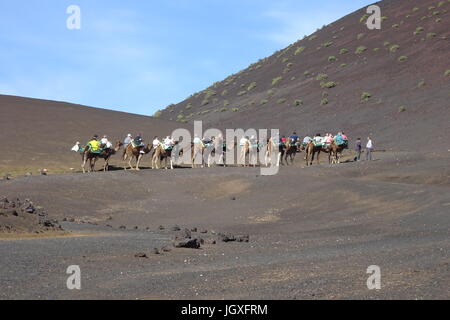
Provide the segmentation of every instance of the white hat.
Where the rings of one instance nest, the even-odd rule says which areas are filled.
[[[132,135],[130,134],[128,134],[128,137],[132,137]]]

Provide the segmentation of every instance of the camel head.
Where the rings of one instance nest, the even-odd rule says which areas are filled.
[[[123,143],[119,141],[117,141],[114,149],[116,153],[117,152],[118,152],[123,145]]]
[[[146,154],[150,153],[152,149],[153,146],[151,144],[147,144],[144,148],[143,150],[145,153]]]

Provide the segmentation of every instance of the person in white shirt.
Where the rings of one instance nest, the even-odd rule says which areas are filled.
[[[166,149],[172,148],[174,145],[174,141],[170,138],[172,137],[168,136],[164,139],[164,145]]]
[[[243,147],[249,142],[248,138],[244,136],[244,138],[243,136],[240,140],[240,146]]]
[[[157,135],[154,139],[152,145],[153,143],[153,148],[156,149],[160,144],[161,143],[158,136]]]
[[[105,149],[109,149],[113,146],[112,145],[109,141],[106,135],[105,134],[101,140],[101,144],[105,146],[107,148]]]
[[[366,147],[366,161],[372,161],[373,144],[371,137],[368,137],[368,141]]]

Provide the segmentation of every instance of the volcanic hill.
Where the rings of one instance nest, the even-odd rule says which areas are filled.
[[[421,150],[449,152],[450,144],[447,138],[450,134],[450,54],[450,1],[420,0],[385,0],[375,4],[380,5],[382,16],[381,30],[368,30],[366,8],[354,12],[264,59],[257,62],[181,102],[156,113],[159,118],[187,123],[200,119],[207,125],[219,128],[279,128],[282,134],[291,134],[294,129],[302,136],[343,130],[353,139],[372,135],[377,149],[409,150],[420,146]]]

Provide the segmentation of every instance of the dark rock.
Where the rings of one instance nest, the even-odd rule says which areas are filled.
[[[171,252],[172,249],[170,247],[166,246],[162,248],[161,247],[161,251],[166,252]]]
[[[140,227],[136,226],[135,225],[134,230],[138,230],[139,228]]]
[[[232,202],[233,201],[237,200],[236,197],[231,197]]]
[[[163,230],[165,230],[165,227],[161,225],[161,226],[158,227],[158,229],[162,231]]]
[[[198,249],[202,246],[201,245],[200,241],[196,238],[192,239],[188,239],[180,240],[176,239],[173,244],[175,248],[185,248]]]
[[[200,233],[205,234],[209,232],[205,229],[201,229],[203,230],[200,230]]]
[[[70,222],[75,222],[75,219],[74,218],[70,218],[69,221]]]
[[[158,248],[154,248],[153,250],[153,254],[158,255],[162,254],[161,253],[159,249]]]
[[[195,233],[199,230],[195,227],[191,229],[192,230],[190,231]]]
[[[126,230],[126,226],[123,226],[123,225],[118,228],[121,230]]]
[[[174,226],[173,228],[172,226],[172,231],[181,231],[181,228],[178,226]]]
[[[63,218],[63,220],[61,221],[66,222],[67,220],[67,218]]]
[[[220,241],[225,242],[231,242],[236,241],[236,239],[234,235],[228,233],[228,234],[219,233],[218,237]]]
[[[138,253],[133,256],[136,258],[148,258],[147,254],[145,253],[141,253],[143,252],[139,253]]]
[[[248,243],[249,241],[249,235],[239,235],[235,237],[237,242],[244,242]]]

